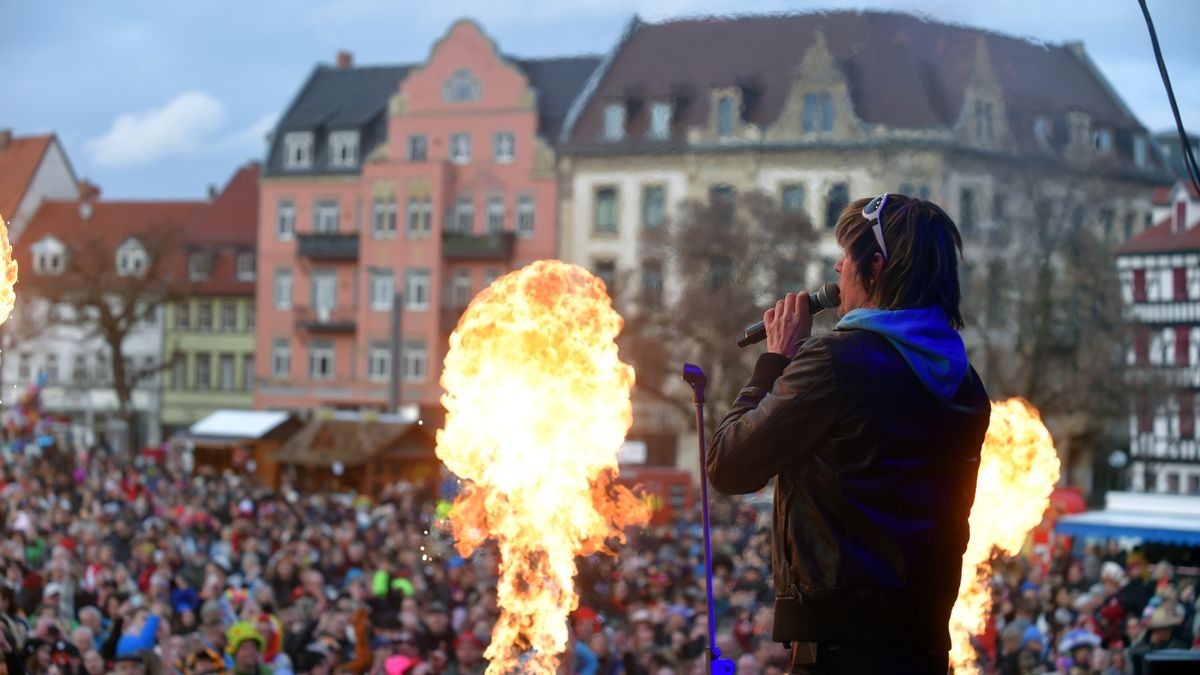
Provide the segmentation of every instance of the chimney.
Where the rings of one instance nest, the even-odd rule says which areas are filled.
[[[218,187],[214,184],[209,184],[207,190],[208,199],[210,202],[215,201],[218,195]]]
[[[336,60],[336,65],[338,69],[349,69],[353,67],[353,56],[351,52],[344,50],[337,51]]]
[[[0,150],[5,150],[12,140],[12,132],[11,128],[0,129]]]
[[[102,191],[99,186],[86,179],[82,179],[78,184],[80,197],[81,200],[94,202],[98,200]]]

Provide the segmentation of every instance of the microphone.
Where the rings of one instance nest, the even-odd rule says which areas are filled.
[[[827,283],[815,291],[809,293],[808,298],[810,313],[814,315],[824,310],[838,307],[840,303],[840,287],[835,283]],[[743,336],[738,339],[737,346],[743,347],[760,342],[766,338],[766,330],[764,320],[745,327]]]

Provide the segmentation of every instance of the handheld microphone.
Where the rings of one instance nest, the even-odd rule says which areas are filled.
[[[824,310],[838,307],[840,303],[840,287],[835,283],[827,283],[815,291],[809,293],[808,298],[810,313],[814,315]],[[766,330],[764,320],[745,327],[743,336],[738,339],[737,346],[743,347],[760,342],[766,338]]]

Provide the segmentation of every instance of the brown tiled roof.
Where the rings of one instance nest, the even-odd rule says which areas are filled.
[[[422,427],[414,424],[400,424],[377,421],[326,419],[313,419],[284,444],[276,453],[275,458],[279,463],[310,466],[328,466],[338,461],[348,468],[368,463],[385,450],[392,450],[391,456],[403,456],[405,448],[398,448],[410,433],[429,437]],[[431,451],[416,454],[434,456]]]
[[[1116,249],[1118,255],[1146,253],[1171,253],[1185,251],[1200,251],[1200,220],[1191,224],[1185,232],[1177,234],[1172,232],[1172,223],[1173,217],[1169,217],[1132,238]]]
[[[190,292],[214,295],[253,295],[256,282],[239,280],[236,275],[236,260],[239,253],[252,252],[256,249],[260,164],[252,162],[239,169],[216,198],[189,229],[182,243],[186,251],[207,250],[213,255],[211,273],[208,279],[189,283]],[[179,256],[176,274],[181,279],[187,279],[187,257]]]
[[[21,283],[36,283],[38,277],[33,271],[30,247],[48,236],[53,236],[67,247],[70,255],[115,255],[116,248],[129,237],[143,234],[161,228],[181,239],[207,206],[206,202],[194,201],[102,201],[86,202],[91,212],[85,219],[81,211],[82,200],[48,200],[43,202],[29,223],[21,239],[14,248],[14,255],[22,272]],[[179,281],[172,269],[176,266],[169,263],[162,268],[166,271],[165,281]]]
[[[41,135],[16,138],[12,138],[4,148],[0,150],[0,216],[7,221],[12,219],[41,161],[54,139],[54,135]]]
[[[1155,205],[1165,205],[1169,203],[1170,194],[1174,190],[1176,186],[1181,185],[1185,188],[1193,201],[1200,200],[1200,193],[1192,183],[1188,180],[1182,180],[1177,183],[1156,188],[1152,200]]]
[[[634,99],[646,104],[630,112],[628,143],[646,144],[641,138],[653,98],[677,101],[671,138],[678,143],[686,139],[686,128],[703,124],[708,116],[709,92],[713,87],[740,86],[751,94],[744,120],[762,126],[771,125],[782,111],[795,71],[821,31],[835,60],[847,78],[855,112],[865,123],[908,128],[950,128],[957,122],[976,60],[977,42],[983,40],[1003,92],[1011,127],[1021,145],[1036,145],[1031,126],[1038,115],[1052,116],[1071,110],[1086,110],[1094,121],[1117,130],[1142,128],[1088,63],[1069,46],[1041,44],[968,27],[939,23],[899,12],[844,12],[750,16],[730,19],[704,18],[637,25],[617,51],[570,133],[570,145],[593,145],[602,133],[604,104]]]

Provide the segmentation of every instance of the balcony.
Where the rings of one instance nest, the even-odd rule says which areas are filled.
[[[512,258],[515,240],[515,233],[507,232],[480,234],[447,231],[443,232],[443,257],[451,261],[506,261]]]
[[[352,262],[358,260],[358,254],[359,234],[355,233],[312,233],[297,235],[299,255],[315,261],[347,261]]]
[[[355,309],[351,307],[335,307],[331,308],[298,306],[294,308],[295,325],[298,330],[313,334],[327,334],[354,333],[356,329]]]

